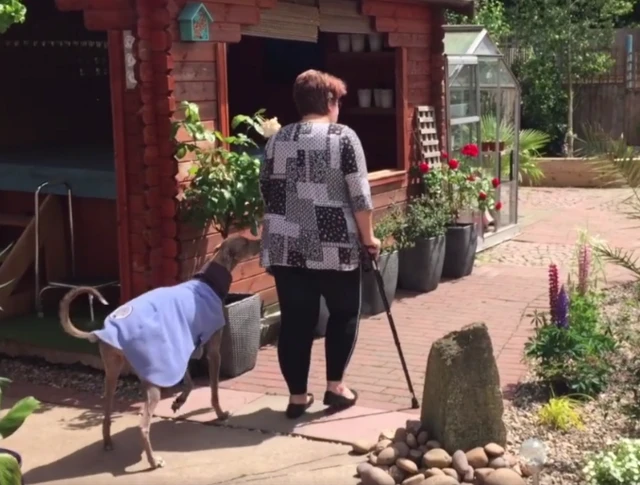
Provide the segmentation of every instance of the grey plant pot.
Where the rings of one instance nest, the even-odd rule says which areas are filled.
[[[221,376],[228,378],[233,378],[252,370],[255,366],[260,345],[261,331],[261,319],[262,303],[259,295],[245,294],[229,294],[225,303],[228,310],[229,323],[224,327],[221,349]]]
[[[435,290],[438,286],[442,276],[446,246],[446,240],[444,235],[423,240],[417,242],[414,247],[400,250],[399,255],[399,264],[398,287],[407,290],[419,292],[429,292]]]
[[[443,278],[456,279],[469,276],[472,272],[475,261],[478,238],[476,224],[472,223],[460,224],[448,226],[446,234],[446,246],[443,270]]]
[[[368,316],[376,315],[385,311],[384,305],[380,295],[376,279],[373,271],[363,271],[361,301],[361,316]],[[392,303],[396,293],[398,278],[399,264],[398,251],[381,254],[378,265],[383,278],[385,294],[390,305]]]

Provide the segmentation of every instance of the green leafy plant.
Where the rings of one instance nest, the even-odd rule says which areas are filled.
[[[548,383],[552,389],[560,394],[575,393],[591,396],[599,394],[605,389],[613,369],[610,358],[617,345],[609,329],[603,324],[600,312],[600,296],[592,292],[582,295],[574,290],[569,296],[568,321],[566,325],[561,325],[549,319],[545,313],[535,313],[533,322],[535,326],[534,334],[525,345],[525,356],[532,362],[535,373],[542,380]]]
[[[11,25],[24,23],[26,16],[27,9],[20,0],[0,0],[0,34],[5,33]]]
[[[381,241],[381,253],[385,254],[395,252],[398,248],[394,236],[400,223],[399,211],[395,207],[375,222],[374,227],[374,236]]]
[[[518,180],[521,183],[525,175],[531,184],[535,183],[542,179],[544,175],[538,164],[536,159],[541,157],[541,151],[551,142],[551,137],[546,133],[542,131],[534,129],[524,129],[516,136],[515,124],[506,119],[501,120],[498,128],[498,123],[495,115],[483,115],[481,119],[481,132],[484,140],[497,140],[499,130],[499,139],[505,143],[505,148],[511,150],[515,149],[515,142],[518,138],[519,169]],[[503,176],[508,175],[509,166],[506,163],[503,169]]]
[[[584,424],[579,409],[581,404],[579,400],[570,396],[565,396],[557,397],[553,396],[549,401],[538,410],[537,416],[540,423],[551,428],[563,431],[567,431],[571,429],[584,429]]]
[[[588,485],[632,485],[640,483],[640,440],[634,439],[621,439],[616,443],[593,455],[588,459],[583,471]]]
[[[487,30],[498,44],[511,33],[511,27],[508,20],[504,2],[500,0],[476,0],[475,14],[471,17],[451,12],[447,12],[447,20],[449,24],[480,25],[487,29]]]
[[[17,431],[31,414],[39,408],[40,404],[34,397],[26,397],[17,402],[0,420],[0,439],[7,438]],[[3,485],[20,485],[22,476],[19,465],[13,456],[0,453],[0,483]],[[11,382],[9,379],[0,377],[0,404],[2,400],[2,389]]]
[[[195,225],[205,227],[211,224],[220,232],[223,238],[227,238],[232,228],[243,229],[249,228],[253,235],[257,235],[259,223],[263,214],[263,205],[259,183],[260,158],[247,152],[258,148],[256,142],[244,132],[226,136],[220,132],[208,130],[201,121],[198,107],[195,103],[183,102],[182,107],[185,113],[184,120],[173,122],[172,138],[176,141],[176,159],[183,159],[191,154],[195,159],[189,173],[192,178],[182,197],[182,209],[186,219]],[[246,127],[263,136],[264,111],[260,111],[252,116],[238,115],[232,120],[232,128]],[[188,136],[187,140],[178,140],[177,135],[182,128]]]
[[[424,195],[410,201],[407,205],[404,211],[397,211],[395,229],[393,233],[393,237],[398,248],[400,249],[413,247],[419,241],[428,239],[444,235],[449,218],[445,206],[435,203],[428,197]]]

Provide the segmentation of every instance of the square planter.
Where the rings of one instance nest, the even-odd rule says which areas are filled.
[[[471,274],[474,266],[478,239],[476,224],[472,223],[462,223],[454,225],[448,226],[446,234],[446,245],[442,277],[454,279],[462,278]]]
[[[438,287],[443,271],[446,243],[445,235],[418,241],[414,247],[400,250],[399,253],[399,264],[398,287],[407,290],[421,292],[429,292],[434,290]]]
[[[255,366],[260,345],[261,331],[261,321],[262,303],[259,295],[245,294],[229,294],[225,303],[228,311],[229,323],[224,327],[221,349],[221,376],[228,378],[236,377],[252,370]]]
[[[381,297],[373,270],[369,271],[364,271],[362,275],[361,312],[361,316],[372,316],[386,311]],[[381,254],[378,265],[383,278],[386,297],[390,304],[392,303],[396,293],[398,278],[399,264],[398,251]]]

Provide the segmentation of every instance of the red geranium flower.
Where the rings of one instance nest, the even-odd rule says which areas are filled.
[[[479,191],[478,198],[480,200],[486,200],[487,196],[487,194],[485,192],[481,191],[480,193]]]
[[[467,144],[462,148],[461,153],[466,156],[473,157],[477,157],[479,154],[479,150],[477,145],[475,144]]]
[[[459,162],[455,159],[451,159],[450,161],[449,159],[448,165],[451,170],[455,170],[458,169],[459,165]]]
[[[501,201],[497,201],[495,204],[495,209],[496,211],[500,211],[502,209],[503,205]]]
[[[442,152],[441,150],[441,157],[446,160],[447,158],[448,160],[449,156],[447,152],[443,150]]]
[[[420,173],[425,174],[429,172],[430,168],[429,164],[425,162],[421,162],[418,167]]]
[[[492,181],[492,185],[495,189],[496,188],[500,185],[500,180],[497,178],[493,178]]]
[[[467,179],[470,182],[474,182],[476,179],[475,175],[472,174],[468,176]]]

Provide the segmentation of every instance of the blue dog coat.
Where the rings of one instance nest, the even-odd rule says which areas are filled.
[[[141,379],[159,387],[171,387],[183,380],[191,354],[200,344],[208,341],[225,323],[222,300],[209,284],[201,279],[193,279],[175,286],[158,288],[141,295],[117,309],[105,319],[104,328],[93,332],[100,340],[122,351],[135,372]]]

